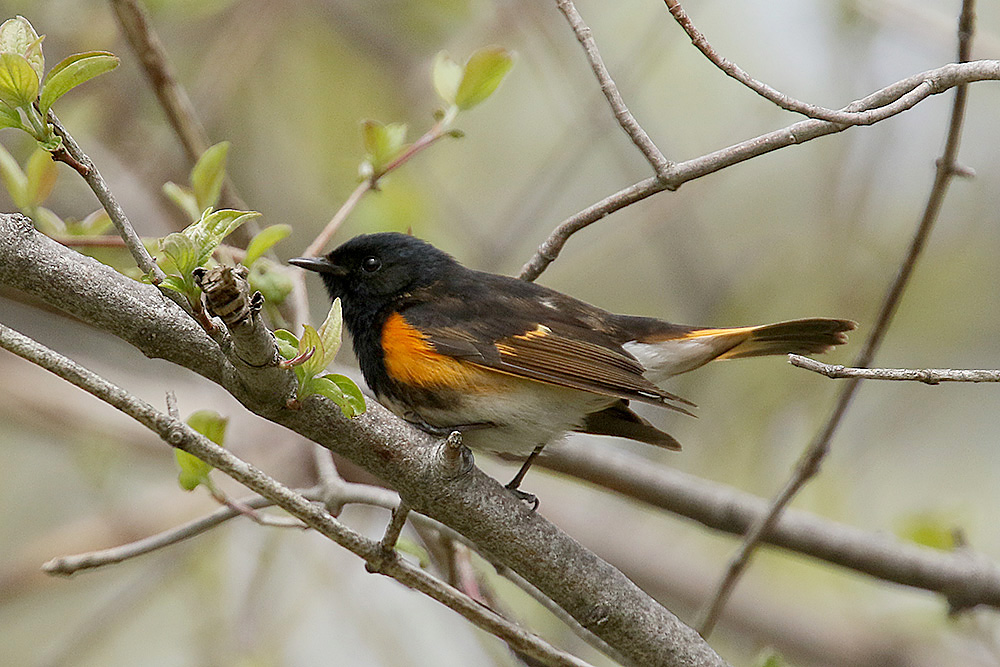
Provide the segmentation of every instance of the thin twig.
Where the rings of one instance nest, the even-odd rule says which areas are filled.
[[[398,540],[410,511],[409,506],[401,499],[399,503],[392,511],[391,518],[383,536],[379,543],[380,548],[385,552],[389,552],[393,551]]]
[[[604,63],[590,29],[584,21],[571,0],[557,0],[557,6],[566,18],[583,49],[594,73],[598,80],[600,88],[607,100],[619,124],[652,167],[657,176],[664,179],[669,177],[669,173],[673,166],[665,157],[636,120],[627,107]]]
[[[570,238],[579,231],[618,210],[665,190],[675,190],[685,183],[770,152],[843,131],[852,126],[820,120],[811,119],[800,121],[785,128],[756,137],[690,160],[677,163],[666,181],[650,177],[611,195],[568,218],[558,225],[522,269],[519,277],[525,280],[534,280],[554,261]],[[973,62],[953,63],[912,76],[885,87],[847,106],[845,110],[856,111],[879,108],[886,108],[885,118],[902,112],[928,96],[976,81],[1000,80],[1000,60],[981,60]],[[905,105],[895,104],[905,100]]]
[[[818,473],[821,463],[830,449],[830,443],[860,383],[860,378],[851,378],[845,384],[825,425],[803,454],[783,489],[773,499],[767,513],[756,521],[748,531],[740,548],[731,560],[703,616],[700,633],[706,637],[711,633],[729,597],[764,535],[772,530],[782,512],[805,484]],[[949,184],[955,172],[967,95],[967,85],[961,84],[956,87],[946,143],[942,156],[938,161],[934,182],[922,217],[897,274],[885,297],[875,324],[854,366],[861,367],[869,365],[884,337],[939,212]],[[964,0],[958,28],[958,59],[961,64],[968,60],[974,28],[974,0]]]
[[[674,18],[690,38],[692,42],[706,58],[727,75],[735,79],[759,95],[786,110],[802,114],[811,118],[847,125],[869,125],[879,121],[886,108],[875,111],[857,111],[835,110],[797,100],[754,78],[735,63],[721,56],[695,25],[677,0],[664,0],[667,7]]]
[[[232,507],[221,506],[212,513],[168,530],[127,544],[86,553],[55,558],[42,565],[42,570],[49,574],[68,576],[87,569],[93,569],[115,564],[162,549],[203,533],[233,518],[241,516],[241,512]],[[241,502],[246,506],[256,509],[272,506],[273,502],[259,495]],[[308,492],[299,492],[305,497],[310,497]]]
[[[249,488],[269,499],[320,533],[365,559],[367,564],[378,564],[380,572],[443,603],[481,628],[505,641],[514,649],[536,658],[546,665],[587,667],[587,663],[554,647],[479,604],[468,596],[402,559],[385,559],[378,543],[365,537],[333,518],[322,508],[241,460],[184,424],[163,413],[69,359],[0,323],[0,347],[44,368],[104,401],[138,421],[155,432],[169,444],[195,455]]]
[[[968,369],[941,369],[937,368],[921,369],[889,368],[860,368],[820,362],[800,355],[791,354],[788,359],[792,365],[818,373],[834,379],[844,379],[851,378],[898,381],[914,381],[934,385],[944,382],[963,382],[967,383],[1000,382],[1000,370]]]
[[[167,277],[150,255],[105,181],[90,158],[85,154],[75,140],[61,124],[53,112],[49,111],[49,119],[57,135],[62,139],[64,147],[69,155],[85,167],[83,177],[90,187],[107,213],[142,272],[150,277],[152,283],[158,285]]]

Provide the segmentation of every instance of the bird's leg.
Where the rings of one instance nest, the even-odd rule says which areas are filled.
[[[539,502],[538,498],[533,494],[522,491],[518,488],[524,477],[535,460],[538,457],[545,445],[544,443],[535,447],[514,477],[505,487],[516,497],[530,505],[533,511],[537,509]]]

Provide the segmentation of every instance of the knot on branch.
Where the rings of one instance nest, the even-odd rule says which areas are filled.
[[[470,449],[463,444],[461,433],[453,430],[444,440],[438,449],[437,453],[445,475],[450,478],[455,478],[469,473],[474,468],[474,457]]]

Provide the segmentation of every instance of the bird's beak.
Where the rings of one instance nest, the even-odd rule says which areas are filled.
[[[299,258],[288,259],[288,263],[301,268],[314,271],[323,274],[330,274],[340,276],[347,275],[348,269],[333,263],[326,259],[321,257],[301,257]]]

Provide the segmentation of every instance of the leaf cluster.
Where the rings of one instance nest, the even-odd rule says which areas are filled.
[[[115,55],[100,50],[69,55],[45,74],[45,62],[42,46],[44,35],[39,36],[28,20],[18,15],[0,25],[0,128],[17,128],[29,134],[46,150],[53,151],[61,147],[61,140],[54,132],[53,126],[45,120],[52,105],[67,92],[93,78],[116,68],[120,61]]]

